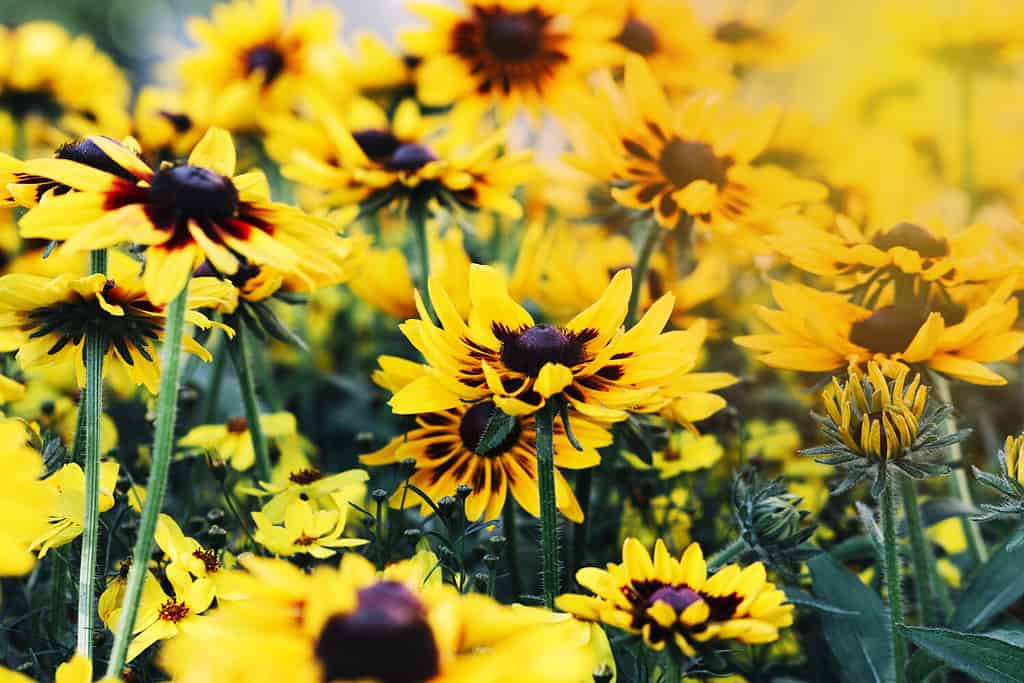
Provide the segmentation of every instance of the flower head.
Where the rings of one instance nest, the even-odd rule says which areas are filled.
[[[0,443],[4,453],[4,476],[0,478],[0,514],[5,521],[0,532],[0,576],[17,576],[27,573],[35,564],[35,556],[29,551],[33,541],[48,532],[47,511],[54,509],[58,503],[58,494],[52,487],[39,482],[46,468],[39,452],[30,446],[30,433],[28,425],[23,421],[12,418],[1,418],[0,423]]]
[[[286,507],[282,525],[275,525],[263,512],[255,512],[251,514],[256,524],[255,541],[278,556],[290,556],[298,554],[307,554],[320,559],[332,556],[341,548],[348,548],[368,544],[368,539],[341,538],[345,530],[349,500],[340,497],[330,509],[317,509],[307,501],[299,499],[292,502]]]
[[[247,420],[242,417],[233,417],[224,424],[196,426],[179,440],[179,445],[188,449],[205,451],[213,455],[217,461],[231,464],[235,470],[244,471],[251,468],[255,460],[255,453]],[[273,440],[295,435],[297,427],[294,415],[287,412],[281,412],[260,415],[260,426],[268,439]]]
[[[81,467],[76,463],[69,463],[44,479],[43,483],[55,494],[54,504],[42,512],[47,520],[47,528],[32,541],[32,549],[38,551],[41,558],[50,550],[65,545],[80,536],[83,532],[85,501],[85,476]],[[119,466],[117,462],[107,461],[100,463],[98,512],[105,512],[114,506],[114,489],[118,478]]]

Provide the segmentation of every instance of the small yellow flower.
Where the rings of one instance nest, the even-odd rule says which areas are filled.
[[[330,494],[337,497],[334,508],[317,510],[307,501],[299,499],[289,504],[285,510],[282,526],[276,526],[264,512],[255,512],[251,514],[256,524],[254,539],[270,551],[280,556],[307,554],[319,559],[327,558],[337,553],[339,549],[361,546],[368,543],[367,539],[341,538],[345,530],[349,501],[336,494]]]
[[[661,479],[670,479],[681,474],[711,467],[724,456],[725,451],[714,435],[696,435],[688,430],[677,430],[671,434],[665,447],[652,453],[652,462],[649,466],[633,453],[623,452],[623,457],[634,467],[641,470],[655,469]]]
[[[241,471],[247,470],[254,464],[255,454],[248,424],[244,417],[234,417],[224,424],[216,425],[201,425],[192,429],[179,440],[178,445],[187,449],[204,451],[213,455],[217,461],[231,464],[234,469]],[[274,440],[296,435],[297,425],[294,415],[287,412],[280,412],[260,415],[260,426],[267,439]]]
[[[35,564],[35,556],[29,551],[33,541],[48,532],[47,512],[54,509],[60,502],[55,488],[39,481],[45,470],[41,455],[29,445],[30,432],[28,426],[23,421],[12,418],[1,418],[0,423],[0,446],[4,454],[4,475],[0,479],[0,516],[4,521],[0,533],[0,576],[17,576],[27,573]]]
[[[43,558],[49,550],[69,543],[83,533],[83,518],[85,506],[85,478],[82,468],[76,463],[69,463],[42,481],[56,494],[56,504],[44,512],[48,520],[48,528],[32,542],[32,549],[39,551],[39,556]],[[114,491],[119,472],[118,462],[107,461],[100,463],[99,496],[99,513],[105,512],[114,506]]]

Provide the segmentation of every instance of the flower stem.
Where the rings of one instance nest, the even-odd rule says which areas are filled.
[[[916,599],[923,624],[931,627],[943,623],[952,610],[952,606],[946,585],[937,574],[936,563],[931,546],[925,534],[914,479],[896,474],[900,479],[900,493],[903,503],[911,552]],[[937,606],[933,600],[939,601]]]
[[[682,677],[680,666],[675,653],[670,651],[666,648],[667,653],[664,662],[663,673],[662,680],[666,683],[679,683]]]
[[[711,557],[707,563],[709,573],[710,572],[716,571],[746,550],[748,546],[742,537],[736,539],[723,549]]]
[[[213,362],[209,374],[209,381],[207,389],[203,396],[200,413],[202,424],[210,424],[216,417],[220,392],[223,381],[225,361],[228,354],[225,348],[227,342],[222,339],[213,350]]]
[[[626,322],[627,326],[634,324],[638,316],[639,301],[647,278],[651,257],[661,237],[662,227],[652,219],[643,226],[639,250],[635,264],[632,270],[632,285],[627,312]]]
[[[573,539],[573,549],[571,570],[569,575],[574,576],[576,571],[583,566],[585,559],[590,522],[590,511],[589,506],[592,490],[593,468],[587,468],[576,472],[576,495],[584,514],[583,519],[576,527]]]
[[[132,637],[144,581],[149,570],[149,562],[154,542],[154,534],[166,491],[168,473],[173,447],[174,430],[177,410],[184,317],[188,292],[188,282],[167,307],[162,356],[162,372],[158,396],[151,469],[137,538],[132,555],[133,560],[126,582],[121,616],[115,632],[115,637],[106,673],[107,677],[120,679],[129,643]]]
[[[975,507],[966,473],[967,469],[960,442],[956,442],[950,446],[951,459],[955,462],[950,479],[950,493],[969,507]],[[966,517],[960,517],[966,539],[968,553],[974,565],[979,566],[987,561],[989,555],[978,524]],[[933,382],[938,400],[947,405],[953,405],[948,382],[944,377],[935,373]],[[948,435],[957,432],[956,417],[951,412],[945,421],[945,430]]]
[[[536,433],[536,443],[541,524],[543,597],[545,608],[553,609],[555,598],[560,593],[559,560],[559,552],[557,534],[558,516],[556,504],[554,469],[554,451],[553,436],[554,408],[549,401],[535,413]]]
[[[429,253],[429,244],[426,225],[427,213],[426,207],[417,202],[410,202],[407,208],[406,215],[411,225],[414,238],[417,263],[416,272],[416,285],[425,307],[432,321],[437,325],[438,319],[433,306],[429,291],[430,264]]]
[[[78,603],[76,635],[77,639],[76,652],[92,660],[95,610],[97,555],[99,530],[100,446],[102,403],[103,365],[105,350],[104,331],[95,326],[87,331],[84,343],[84,360],[86,379],[84,402],[80,409],[84,416],[79,423],[84,428],[79,436],[84,443],[84,477],[85,481],[82,546],[79,570]],[[90,258],[91,272],[105,274],[107,266],[107,251],[103,249],[91,252]]]
[[[883,542],[885,580],[888,600],[895,669],[895,683],[906,683],[906,675],[907,645],[899,629],[904,623],[900,562],[897,549],[896,528],[896,508],[892,477],[890,476],[883,487],[880,505],[880,512]]]
[[[509,496],[506,501],[502,514],[502,531],[507,540],[505,554],[508,559],[510,579],[513,587],[513,594],[517,600],[522,592],[522,586],[519,568],[517,518],[514,500]]]
[[[247,341],[248,331],[244,322],[237,326],[235,337],[227,343],[241,390],[245,412],[245,416],[255,455],[255,469],[258,480],[270,482],[271,468],[267,444],[260,422],[260,412],[256,394],[255,383]]]

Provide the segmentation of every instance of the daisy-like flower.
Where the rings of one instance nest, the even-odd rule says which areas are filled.
[[[268,501],[262,506],[261,513],[274,524],[284,520],[287,509],[297,501],[307,501],[319,509],[333,509],[340,503],[347,508],[347,502],[363,499],[369,474],[363,469],[353,469],[333,474],[326,474],[306,461],[299,467],[289,468],[283,481],[259,482],[259,488],[246,489],[247,494],[270,497]]]
[[[46,516],[48,524],[46,529],[32,541],[31,549],[38,551],[40,557],[44,557],[50,549],[56,548],[71,542],[83,533],[83,518],[85,506],[85,477],[82,468],[76,463],[69,463],[42,481],[55,495],[55,503],[48,509],[40,512]],[[119,467],[117,462],[106,461],[100,463],[98,511],[102,513],[112,508],[114,504],[114,490],[118,477]]]
[[[411,9],[429,23],[429,27],[405,31],[399,38],[407,54],[421,61],[415,71],[418,99],[430,106],[456,105],[480,113],[495,106],[505,119],[524,107],[534,114],[546,108],[567,112],[583,89],[584,76],[593,69],[613,62],[616,52],[611,42],[613,28],[583,2],[546,0],[469,0],[457,9],[424,2],[414,4]]]
[[[481,594],[460,595],[453,587],[442,584],[436,577],[424,581],[436,559],[431,555],[390,566],[379,575],[369,561],[355,553],[346,553],[338,567],[318,566],[308,575],[286,561],[246,556],[240,560],[249,572],[238,576],[239,586],[250,598],[223,604],[193,630],[164,645],[159,664],[179,683],[226,680],[243,683],[267,680],[288,680],[296,683],[413,681],[436,683],[513,683],[524,680],[539,683],[577,683],[591,675],[595,662],[589,648],[581,647],[579,633],[550,623],[550,613],[538,609],[506,607]]]
[[[22,236],[66,241],[60,249],[71,252],[108,247],[127,242],[146,245],[143,281],[151,301],[164,305],[182,290],[192,270],[207,258],[220,274],[234,275],[244,263],[269,264],[282,271],[312,279],[338,271],[337,254],[347,252],[346,244],[329,221],[311,218],[298,209],[270,201],[267,181],[260,171],[235,176],[235,148],[228,132],[212,127],[200,140],[185,163],[167,164],[153,172],[133,151],[110,139],[96,136],[88,138],[114,165],[114,173],[63,159],[36,159],[23,164],[27,173],[56,181],[75,190],[40,203],[21,219]]]
[[[226,553],[220,556],[216,550],[205,548],[193,538],[185,536],[173,518],[165,514],[160,514],[154,537],[170,566],[180,567],[196,578],[206,578],[212,580],[216,587],[219,578],[223,577],[224,561],[230,558]],[[217,598],[225,598],[221,591],[217,591]]]
[[[807,24],[815,5],[807,0],[796,0],[788,4],[784,12],[777,12],[778,7],[768,0],[730,0],[718,4],[715,8],[721,10],[712,22],[711,31],[715,43],[725,50],[731,62],[740,70],[754,68],[779,68],[793,63],[809,55],[818,44],[819,38],[809,32]]]
[[[0,480],[0,514],[4,520],[0,535],[0,576],[17,576],[27,573],[35,564],[35,555],[29,551],[33,541],[47,532],[47,522],[46,511],[54,509],[58,502],[58,493],[51,487],[39,481],[46,471],[41,455],[29,445],[30,432],[26,422],[12,418],[1,418],[0,423],[0,441],[4,454],[4,475]]]
[[[218,462],[229,463],[235,470],[244,471],[254,466],[255,454],[248,423],[244,417],[233,417],[224,424],[212,425],[201,425],[192,429],[179,440],[178,445],[188,449],[202,451],[212,454]],[[260,415],[260,426],[266,438],[272,441],[294,435],[298,432],[295,416],[287,411]]]
[[[70,660],[59,665],[55,673],[54,683],[93,683],[93,664],[88,658],[80,654],[75,654]],[[7,683],[37,683],[32,678],[0,666],[0,681]],[[118,679],[105,677],[98,683],[117,683]]]
[[[671,479],[681,474],[711,467],[724,456],[725,451],[713,434],[696,435],[688,430],[677,430],[670,434],[664,447],[653,452],[650,465],[632,453],[623,452],[623,457],[635,468],[641,470],[655,470],[661,479]]]
[[[191,17],[187,24],[188,32],[198,47],[178,61],[177,70],[189,89],[208,89],[222,98],[245,101],[247,116],[237,119],[234,130],[251,130],[258,124],[261,114],[268,111],[286,111],[309,89],[327,85],[328,67],[338,56],[337,35],[341,18],[327,5],[312,6],[308,3],[290,3],[277,0],[234,0],[214,6],[211,18]],[[331,82],[330,88],[342,87],[344,82]]]
[[[371,465],[400,463],[410,458],[416,460],[416,470],[409,481],[428,494],[433,501],[454,494],[459,484],[467,484],[473,489],[466,501],[466,513],[468,520],[499,518],[509,490],[522,508],[537,518],[540,513],[534,422],[519,417],[502,443],[482,453],[478,449],[487,426],[496,409],[493,402],[487,400],[471,404],[461,404],[449,409],[417,414],[417,428],[395,438],[379,451],[359,457],[362,464]],[[567,518],[577,523],[583,520],[583,512],[570,486],[559,468],[582,469],[600,464],[598,449],[611,443],[610,432],[598,425],[577,417],[572,423],[573,433],[584,450],[578,452],[571,444],[560,421],[554,424],[555,480],[556,505]],[[395,357],[380,357],[381,369],[373,376],[377,383],[395,393],[425,373],[423,366]],[[391,499],[392,506],[419,506],[424,515],[431,513],[429,504],[399,487]]]
[[[764,565],[758,562],[744,568],[732,563],[709,577],[701,548],[695,543],[691,544],[679,559],[673,558],[662,540],[656,543],[653,556],[633,537],[623,543],[622,564],[609,563],[607,570],[587,566],[577,573],[577,583],[593,592],[596,596],[562,595],[557,602],[558,607],[583,619],[600,622],[643,636],[645,643],[654,650],[663,650],[667,644],[687,657],[695,656],[700,648],[713,641],[734,640],[745,643],[768,643],[779,639],[779,630],[793,624],[793,605],[787,604],[784,593],[767,580]]]
[[[230,130],[244,129],[253,113],[248,90],[243,88],[223,90],[211,87],[192,87],[185,89],[170,89],[146,85],[139,92],[135,101],[132,120],[132,133],[144,150],[159,159],[176,159],[188,154],[207,130],[214,126]]]
[[[691,217],[700,228],[727,231],[768,222],[799,202],[824,199],[826,189],[817,183],[800,180],[778,167],[751,164],[768,143],[777,118],[770,110],[754,116],[738,111],[712,95],[695,95],[678,104],[672,104],[642,58],[634,55],[626,59],[624,88],[615,85],[608,77],[602,80],[600,94],[585,103],[582,125],[571,131],[575,152],[567,158],[574,165],[612,184],[612,195],[617,203],[635,210],[650,210],[659,225],[670,230]]]
[[[910,309],[889,305],[872,310],[853,304],[840,294],[820,291],[804,285],[772,281],[772,290],[780,309],[757,306],[754,311],[772,329],[770,333],[736,337],[736,343],[757,353],[758,360],[772,367],[809,372],[826,372],[875,360],[889,372],[893,364],[926,365],[936,371],[974,384],[1003,385],[1007,380],[983,364],[1012,359],[1024,345],[1024,333],[1013,330],[1019,304],[1011,295],[1017,279],[1012,277],[1003,281],[981,305],[967,311],[958,322],[946,321],[947,313],[931,310]]]
[[[62,275],[54,279],[29,274],[12,274],[0,277],[0,350],[17,351],[18,362],[25,368],[64,366],[75,373],[79,387],[85,387],[84,341],[87,333],[102,332],[105,346],[104,374],[114,363],[126,370],[134,382],[155,393],[159,384],[160,362],[156,346],[164,335],[165,307],[150,300],[138,277],[129,270],[108,275],[98,274],[81,277]],[[201,328],[216,326],[231,332],[225,325],[212,322],[195,308],[234,298],[232,287],[212,278],[197,278],[189,293],[185,320]],[[184,339],[184,349],[204,360],[211,360],[208,351],[187,335]]]
[[[471,306],[468,324],[456,312],[446,292],[434,282],[430,292],[441,325],[434,325],[424,309],[420,318],[403,323],[402,332],[427,360],[428,371],[397,391],[389,403],[398,414],[416,414],[454,409],[464,402],[491,401],[507,415],[527,415],[539,409],[549,398],[561,394],[579,414],[604,421],[624,420],[628,410],[652,412],[672,403],[661,393],[670,382],[683,380],[676,375],[695,360],[689,331],[662,332],[672,311],[673,299],[669,293],[660,298],[633,328],[623,331],[631,283],[630,270],[617,273],[599,300],[561,327],[538,322],[509,296],[504,279],[495,268],[473,264],[470,271]]]
[[[349,500],[339,495],[332,508],[319,510],[305,500],[295,500],[286,507],[282,525],[275,525],[263,512],[253,512],[252,517],[256,525],[254,540],[276,555],[287,556],[306,554],[319,559],[330,557],[343,548],[350,548],[368,544],[368,539],[342,538],[346,524]]]
[[[505,139],[504,131],[498,131],[467,147],[467,131],[452,131],[440,137],[430,135],[415,103],[406,99],[398,107],[390,123],[386,116],[371,116],[362,122],[369,127],[350,130],[336,113],[326,110],[320,114],[323,132],[314,146],[297,139],[281,170],[284,175],[299,184],[322,191],[321,202],[334,208],[360,203],[367,212],[404,201],[424,206],[434,199],[445,207],[494,211],[512,218],[521,216],[521,208],[512,195],[514,189],[532,176],[528,151],[509,152],[502,149]]]

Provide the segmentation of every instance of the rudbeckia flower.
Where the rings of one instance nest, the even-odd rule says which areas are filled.
[[[609,563],[607,571],[589,566],[578,571],[576,579],[580,585],[595,593],[594,597],[566,594],[557,599],[558,607],[583,619],[598,621],[642,636],[649,647],[658,651],[669,645],[688,657],[693,657],[704,644],[724,640],[735,640],[745,643],[768,643],[779,639],[779,630],[793,624],[793,605],[787,604],[785,594],[767,579],[764,565],[758,562],[744,568],[732,563],[709,577],[701,548],[693,542],[678,560],[672,557],[663,541],[656,542],[653,556],[633,537],[623,543],[622,564]]]
[[[317,509],[307,501],[299,499],[290,503],[285,510],[283,524],[277,526],[263,512],[253,512],[252,517],[256,525],[254,540],[271,552],[279,556],[289,556],[307,554],[319,559],[330,557],[341,549],[367,545],[368,539],[342,538],[346,525],[349,500],[337,494],[328,494],[339,497],[330,509]]]
[[[614,60],[616,52],[611,42],[613,28],[591,12],[585,2],[553,0],[470,0],[458,9],[425,2],[416,2],[410,8],[430,24],[427,28],[409,30],[401,34],[400,42],[406,53],[420,61],[415,71],[418,99],[428,106],[446,106],[452,104],[480,113],[496,106],[504,120],[523,107],[535,114],[546,108],[567,112],[582,91],[585,74]]]
[[[50,549],[60,547],[72,541],[83,533],[83,518],[85,506],[85,476],[81,467],[76,463],[69,463],[44,479],[43,483],[56,494],[56,503],[48,509],[39,511],[47,518],[48,524],[46,530],[32,541],[32,549],[38,550],[40,557],[44,557]],[[114,489],[118,478],[119,466],[117,462],[107,461],[100,463],[98,508],[101,513],[111,509],[114,504]]]
[[[1003,385],[1007,380],[983,364],[1010,359],[1024,346],[1024,333],[1013,330],[1018,310],[1017,300],[1011,296],[1016,278],[1011,277],[998,286],[985,302],[966,313],[959,322],[947,322],[944,314],[937,311],[909,309],[888,305],[872,310],[851,303],[841,294],[820,291],[804,285],[772,281],[772,288],[779,310],[758,306],[754,311],[772,329],[771,333],[737,337],[736,343],[759,354],[757,359],[771,367],[809,372],[828,372],[850,365],[860,365],[874,359],[888,370],[893,363],[905,365],[925,364],[936,371],[972,383],[986,385]]]
[[[711,23],[711,31],[715,43],[726,51],[729,59],[739,69],[776,69],[793,63],[808,56],[817,46],[820,41],[819,37],[810,32],[809,21],[816,6],[807,0],[798,0],[788,3],[784,11],[778,12],[778,7],[768,0],[731,0],[717,4],[716,8],[721,10]]]
[[[540,513],[534,422],[518,417],[506,438],[492,449],[482,453],[477,450],[489,421],[497,408],[491,400],[471,404],[460,404],[451,409],[417,414],[417,428],[395,438],[377,452],[361,456],[360,462],[370,466],[398,463],[410,458],[416,460],[416,470],[409,480],[435,500],[455,494],[459,484],[467,484],[473,489],[466,501],[466,516],[471,520],[499,518],[509,490],[522,508],[537,518]],[[583,520],[583,512],[570,486],[559,468],[582,469],[600,464],[598,448],[611,444],[611,434],[602,427],[578,417],[572,422],[573,432],[584,450],[578,452],[571,444],[560,421],[554,425],[555,477],[556,505],[567,518],[577,523]],[[396,357],[381,357],[381,368],[374,376],[375,381],[395,393],[425,372],[423,366]],[[399,487],[391,499],[392,506],[419,506],[424,516],[431,513],[428,503]]]
[[[26,214],[21,221],[22,236],[66,241],[60,249],[73,252],[108,247],[128,242],[146,245],[143,283],[152,302],[164,305],[182,290],[192,270],[206,258],[221,274],[234,275],[244,263],[269,264],[280,270],[311,279],[338,271],[337,254],[347,248],[329,221],[311,218],[296,208],[271,202],[265,177],[259,171],[235,176],[235,149],[228,132],[213,127],[200,140],[185,163],[168,164],[153,172],[135,153],[115,141],[98,136],[88,138],[115,166],[110,171],[60,159],[29,160],[23,165],[26,173],[53,180],[78,191],[48,198]]]
[[[4,476],[0,478],[0,515],[5,520],[0,532],[0,576],[17,576],[27,573],[35,564],[35,556],[29,551],[33,541],[47,532],[47,511],[51,510],[58,504],[57,493],[53,488],[38,481],[46,471],[41,455],[29,445],[30,432],[26,422],[12,418],[1,418],[0,423],[0,443],[4,453]]]
[[[224,424],[214,425],[201,425],[192,429],[179,440],[178,445],[188,449],[210,452],[219,462],[230,463],[233,468],[239,471],[248,470],[254,463],[255,455],[248,423],[244,417],[234,417]],[[274,440],[296,434],[297,426],[294,415],[286,411],[261,415],[260,426],[267,439]]]
[[[129,272],[109,275],[97,274],[81,277],[63,275],[53,279],[32,275],[13,274],[0,277],[0,349],[16,351],[19,363],[26,368],[64,366],[75,373],[79,387],[85,386],[84,342],[87,332],[100,331],[106,344],[104,370],[116,363],[126,370],[134,382],[155,393],[159,383],[160,363],[156,345],[164,335],[165,308],[150,299],[137,277]],[[232,288],[213,278],[197,278],[189,293],[186,321],[202,328],[218,327],[230,331],[226,326],[211,321],[194,308],[234,296]],[[192,338],[185,336],[184,348],[204,360],[210,360],[209,353]]]
[[[612,184],[611,194],[620,205],[639,210],[650,210],[655,220],[666,229],[675,228],[684,217],[691,217],[700,228],[729,231],[770,221],[798,202],[824,199],[826,189],[817,183],[800,180],[778,167],[758,166],[752,163],[768,143],[777,118],[770,110],[757,115],[744,114],[710,94],[695,95],[678,104],[671,102],[653,76],[649,66],[637,55],[626,59],[624,88],[617,87],[608,77],[602,80],[600,94],[588,100],[583,108],[583,125],[570,131],[575,151],[568,158],[572,164]]]
[[[685,331],[662,332],[672,311],[673,297],[667,294],[659,299],[633,328],[623,331],[631,284],[630,270],[617,273],[599,300],[561,327],[539,322],[509,296],[504,278],[495,268],[473,264],[469,284],[471,303],[468,324],[457,314],[446,292],[433,281],[430,292],[441,325],[434,325],[424,309],[420,318],[404,322],[401,330],[427,361],[428,371],[399,390],[389,403],[397,414],[414,414],[452,409],[464,402],[491,401],[508,415],[526,415],[538,410],[550,397],[562,394],[579,414],[605,421],[625,420],[628,410],[656,411],[670,402],[659,393],[687,363],[693,361]]]
[[[338,567],[320,565],[308,575],[286,561],[245,556],[241,561],[248,571],[236,578],[249,599],[222,604],[196,627],[163,646],[159,664],[179,683],[219,680],[237,681],[286,680],[301,683],[376,681],[427,681],[434,683],[490,682],[577,683],[591,675],[595,662],[593,654],[580,645],[579,633],[551,623],[549,612],[536,609],[506,607],[481,594],[460,595],[453,587],[425,578],[436,558],[429,554],[423,561],[405,561],[378,573],[369,561],[355,553],[346,553]]]
[[[666,445],[653,453],[650,465],[634,454],[624,451],[622,455],[630,465],[639,470],[654,470],[661,479],[670,479],[686,472],[691,472],[711,467],[724,456],[725,451],[714,435],[696,435],[688,430],[678,430],[669,435]]]

